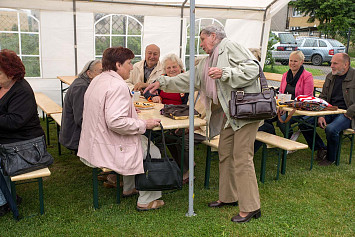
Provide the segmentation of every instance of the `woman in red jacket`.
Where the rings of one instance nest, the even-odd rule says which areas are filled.
[[[150,94],[149,92],[144,95],[147,99],[151,98],[152,102],[156,103],[169,104],[178,105],[182,104],[186,104],[188,100],[188,93],[168,93],[158,89],[158,93],[155,95]],[[162,62],[163,68],[164,71],[166,76],[172,77],[177,75],[183,72],[183,64],[181,60],[177,55],[173,54],[166,55]]]

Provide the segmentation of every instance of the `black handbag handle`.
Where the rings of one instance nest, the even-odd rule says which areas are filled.
[[[162,141],[164,149],[164,156],[162,156],[162,159],[166,159],[170,162],[167,155],[166,146],[165,140],[163,127],[161,123],[159,122],[161,129],[162,137]],[[151,160],[150,150],[151,136],[152,131],[150,128],[148,135],[148,146],[147,151],[146,160]]]

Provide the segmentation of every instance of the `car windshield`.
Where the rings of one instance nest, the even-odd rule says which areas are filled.
[[[328,38],[328,42],[334,47],[344,47],[344,45],[338,41],[337,40],[329,39]]]
[[[296,44],[296,41],[292,34],[288,33],[280,33],[279,36],[281,45],[282,44]]]

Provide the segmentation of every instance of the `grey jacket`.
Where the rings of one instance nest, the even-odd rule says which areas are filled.
[[[222,77],[216,81],[217,93],[220,104],[227,119],[225,126],[226,127],[230,125],[234,131],[238,130],[245,125],[251,123],[256,122],[256,120],[251,120],[231,119],[229,113],[229,101],[231,98],[231,92],[239,88],[244,88],[244,92],[251,93],[260,92],[260,83],[258,79],[259,71],[258,65],[255,62],[246,60],[255,58],[251,52],[246,48],[239,44],[231,41],[225,38],[218,44],[219,51],[217,67],[223,69]],[[189,92],[189,81],[190,73],[189,71],[173,77],[162,76],[157,79],[160,83],[160,88],[166,92]],[[206,120],[212,133],[209,137],[216,135],[212,130],[218,130],[218,127],[223,118],[211,116],[211,100],[206,108]],[[195,68],[195,89],[200,90],[202,83],[203,85],[204,67],[207,58],[203,58]]]
[[[84,95],[90,83],[90,79],[85,75],[73,80],[74,81],[67,91],[64,101],[63,111],[62,115],[61,128],[59,138],[59,142],[64,146],[69,149],[73,150],[77,150],[78,148],[81,130],[82,118],[84,102]]]
[[[352,118],[352,128],[355,129],[355,71],[354,69],[350,67],[347,74],[346,78],[343,81],[342,85],[342,89],[343,95],[347,109],[346,115]],[[323,87],[322,92],[319,97],[327,101],[330,101],[332,93],[334,86],[335,76],[334,76],[330,73],[329,73],[326,78]]]

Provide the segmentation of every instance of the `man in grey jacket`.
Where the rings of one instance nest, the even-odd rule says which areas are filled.
[[[339,53],[334,55],[331,61],[331,66],[332,72],[327,75],[323,87],[322,92],[319,97],[320,98],[325,100],[334,106],[338,106],[338,108],[346,110],[346,114],[340,114],[328,115],[318,118],[318,125],[325,130],[327,141],[327,146],[325,146],[321,138],[316,133],[315,146],[315,150],[317,150],[317,157],[320,166],[327,166],[333,164],[336,159],[339,143],[339,136],[340,132],[351,127],[355,129],[355,73],[354,69],[350,67],[350,57],[345,53]],[[310,131],[308,125],[299,125],[300,128],[309,146],[312,147],[313,141],[313,131]],[[308,123],[314,123],[314,118],[311,118]]]
[[[74,81],[67,91],[64,101],[63,111],[62,116],[61,129],[59,137],[59,141],[62,145],[71,150],[77,151],[78,149],[79,142],[81,130],[83,108],[84,102],[84,95],[92,79],[98,75],[102,72],[102,67],[101,60],[91,60],[86,64],[81,72],[78,76]]]

